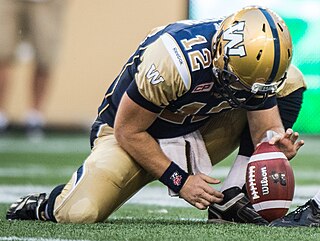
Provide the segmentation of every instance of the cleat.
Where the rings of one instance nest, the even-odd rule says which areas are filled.
[[[45,216],[44,215],[45,207],[47,203],[46,195],[45,193],[42,193],[38,194],[34,194],[28,195],[19,199],[14,203],[10,206],[7,212],[6,217],[7,220],[46,220]]]
[[[320,209],[317,204],[314,200],[309,200],[308,202],[303,205],[298,207],[297,209],[283,217],[275,220],[270,223],[269,226],[274,227],[300,227],[298,226],[307,227],[320,227]]]
[[[242,193],[240,188],[235,187],[226,190],[223,192],[224,196],[224,199],[229,200],[227,201],[224,200],[220,205],[216,203],[209,206],[208,213],[208,222],[213,223],[251,223],[259,225],[268,225],[268,221],[264,219],[255,211],[250,202],[248,198]]]

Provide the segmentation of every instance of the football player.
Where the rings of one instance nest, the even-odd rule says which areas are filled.
[[[212,204],[208,209],[210,222],[221,222],[221,218],[223,220],[237,222],[260,222],[259,216],[256,216],[256,213],[251,213],[247,207],[252,207],[246,195],[245,184],[245,175],[248,162],[254,151],[254,147],[250,137],[250,131],[247,123],[242,133],[234,132],[240,134],[240,144],[238,154],[228,175],[222,186],[221,190],[224,195],[224,202]],[[282,121],[285,129],[291,128],[297,119],[302,103],[302,96],[306,86],[303,75],[295,66],[291,65],[290,66],[287,73],[287,80],[283,87],[278,88],[276,95],[277,97],[277,103]],[[232,140],[236,143],[239,143],[239,139],[232,139],[238,135],[226,137],[228,141]],[[232,147],[226,144],[224,150],[227,150],[227,147]],[[223,128],[228,128],[226,124]],[[224,133],[228,133],[225,130]],[[235,215],[236,212],[239,215]]]
[[[190,204],[199,209],[206,209],[211,205],[235,200],[232,205],[248,215],[240,221],[261,224],[268,223],[256,213],[243,196],[236,193],[232,197],[217,190],[211,184],[218,184],[219,180],[202,173],[193,174],[184,170],[165,154],[158,143],[159,139],[178,137],[200,130],[213,165],[220,161],[238,146],[241,135],[248,123],[249,138],[254,148],[269,130],[277,133],[269,142],[279,147],[290,160],[304,143],[292,129],[285,130],[280,117],[277,101],[277,89],[283,87],[284,96],[288,95],[292,101],[297,97],[297,103],[286,106],[286,101],[282,102],[285,110],[295,107],[285,118],[294,119],[299,112],[304,84],[299,82],[286,86],[287,71],[292,58],[292,44],[289,31],[282,19],[271,10],[253,5],[241,10],[224,19],[201,21],[180,21],[153,30],[144,40],[125,65],[118,76],[108,89],[100,107],[98,116],[92,127],[91,138],[92,152],[66,185],[57,186],[47,198],[45,193],[23,197],[11,206],[7,213],[7,219],[34,219],[55,221],[61,223],[91,223],[103,221],[141,188],[152,181],[158,179]],[[224,209],[219,209],[214,218],[230,219],[219,215]],[[238,212],[234,210],[232,220],[237,221]],[[232,189],[234,184],[230,181],[225,190]]]

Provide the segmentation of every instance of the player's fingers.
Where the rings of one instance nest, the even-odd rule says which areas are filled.
[[[271,145],[274,145],[275,144],[285,136],[281,134],[277,134],[275,135],[270,139],[268,143]]]
[[[295,144],[297,152],[304,144],[304,140],[301,140],[299,141]]]
[[[213,186],[208,185],[204,185],[203,188],[204,191],[212,196],[213,196],[217,199],[213,200],[214,202],[218,202],[222,201],[223,195],[223,194],[212,187]],[[214,178],[203,174],[201,176],[205,182],[212,184],[216,184],[220,183],[220,180]]]
[[[208,201],[205,197],[204,199],[202,194],[201,196],[198,196],[195,200],[195,205],[193,205],[200,209],[202,209],[202,210],[207,208],[211,203],[212,202]]]
[[[201,202],[195,202],[194,206],[199,209],[201,210],[205,210],[207,207],[208,206],[204,206]]]
[[[294,131],[290,128],[288,128],[285,133],[285,137],[284,135],[285,138],[290,138],[292,136],[293,132]]]
[[[207,193],[209,192],[204,192],[201,194],[201,198],[207,202],[208,203],[207,207],[208,206],[212,203],[220,203],[223,199],[223,195],[222,193],[215,190],[214,190],[213,194]]]
[[[200,203],[205,207],[207,207],[212,203],[205,198],[199,197],[200,198],[196,201]]]
[[[290,138],[293,144],[294,143],[297,141],[297,140],[299,136],[299,133],[298,132],[294,132],[293,134],[292,132],[291,138]]]
[[[211,202],[219,202],[223,200],[221,199],[225,196],[223,194],[212,187],[208,185],[207,185],[203,187],[204,192],[214,198],[215,199],[206,199],[209,200]]]
[[[202,179],[208,183],[213,184],[219,184],[221,181],[220,180],[209,176],[204,174],[202,174],[200,175]]]

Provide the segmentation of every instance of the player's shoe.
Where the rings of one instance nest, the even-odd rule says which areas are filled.
[[[301,226],[310,227],[320,227],[320,209],[316,202],[314,200],[310,200],[303,205],[298,207],[297,209],[283,217],[275,220],[270,223],[269,226],[274,227],[297,227]]]
[[[14,203],[10,206],[7,212],[6,217],[7,220],[45,220],[44,213],[46,204],[47,204],[46,194],[45,193],[41,193],[39,194],[34,194],[28,195],[19,199]]]
[[[268,225],[268,221],[262,218],[254,209],[251,204],[249,200],[241,190],[241,189],[237,187],[232,188],[228,189],[223,192],[224,196],[224,201],[219,204],[216,203],[209,206],[208,213],[208,222],[221,223],[226,223],[230,222],[237,223],[251,223],[259,225]]]

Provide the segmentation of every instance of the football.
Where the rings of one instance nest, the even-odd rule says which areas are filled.
[[[256,149],[249,161],[246,172],[246,186],[249,198],[255,210],[264,218],[269,222],[285,215],[290,207],[294,194],[295,183],[293,171],[287,158],[276,146],[271,145],[267,142],[262,142]]]

